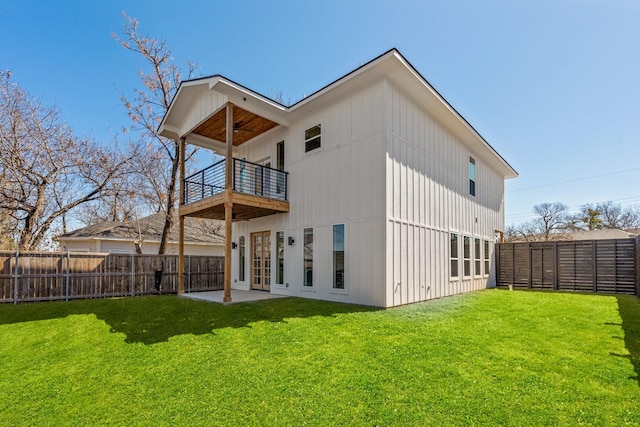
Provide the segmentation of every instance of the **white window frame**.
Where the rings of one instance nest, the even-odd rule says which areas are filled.
[[[488,277],[490,272],[490,260],[491,246],[490,248],[491,243],[488,239],[484,239],[483,242],[483,250],[484,250],[483,254],[484,276],[484,277]]]
[[[476,278],[482,277],[483,258],[482,257],[482,239],[477,237],[473,237],[473,273]]]
[[[317,152],[322,148],[323,123],[319,122],[315,124],[304,129],[303,133],[304,155],[309,154]],[[307,132],[316,127],[320,128],[320,133],[317,135],[309,138],[305,137]],[[313,149],[307,150],[307,143],[315,139],[319,139],[319,145]]]
[[[449,261],[450,259],[449,266],[450,280],[460,280],[461,276],[460,252],[460,233],[454,232],[450,232],[449,235]],[[456,256],[454,257],[451,249],[453,248],[452,243],[452,238],[455,234],[456,238]],[[456,262],[456,275],[453,275],[453,270],[452,266],[454,261]]]
[[[285,253],[285,240],[284,231],[276,231],[276,237],[275,241],[276,249],[275,253],[276,255],[276,264],[275,285],[283,286],[285,281],[284,279],[285,271],[284,267]],[[280,242],[279,237],[282,236],[282,264],[283,264],[281,281],[278,281],[278,277],[280,269],[280,257],[279,250],[280,250],[279,246]]]
[[[303,227],[302,249],[303,269],[303,289],[313,289],[315,280],[314,279],[314,259],[313,255],[314,233],[314,227]],[[311,276],[311,284],[306,284],[308,283],[307,279],[308,275],[307,269],[305,265],[306,261],[307,261],[305,252],[306,248],[306,230],[311,230],[311,253],[310,261],[311,263],[311,270],[310,268]]]
[[[331,282],[332,286],[331,291],[333,293],[347,294],[348,292],[347,283],[345,274],[347,270],[346,256],[347,250],[347,231],[346,222],[338,222],[331,225]],[[339,288],[335,287],[335,270],[334,231],[334,227],[339,225],[343,226],[343,287]]]
[[[468,278],[472,277],[473,272],[472,271],[472,247],[473,249],[472,242],[472,237],[465,235],[463,235],[462,242],[462,257],[463,261],[462,276],[464,278]],[[469,242],[469,246],[468,257],[466,257],[465,250],[467,240]],[[468,265],[469,266],[468,271],[468,275],[465,267]]]

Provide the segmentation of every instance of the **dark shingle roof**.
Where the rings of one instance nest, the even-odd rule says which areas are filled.
[[[125,239],[135,239],[140,232],[143,241],[160,241],[164,225],[165,213],[159,213],[133,221],[123,222],[107,221],[92,225],[61,235],[58,239],[72,238]],[[224,244],[224,222],[215,220],[185,217],[185,242],[196,243]],[[177,243],[179,238],[178,221],[176,216],[168,241]]]

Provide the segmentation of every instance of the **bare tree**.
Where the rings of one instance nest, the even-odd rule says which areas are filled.
[[[138,21],[122,13],[125,20],[120,36],[113,33],[112,37],[126,49],[139,55],[148,67],[148,71],[139,70],[142,88],[133,90],[133,97],[121,96],[124,105],[133,124],[131,129],[140,132],[141,141],[152,141],[162,154],[153,168],[140,168],[140,173],[145,173],[149,183],[156,191],[159,204],[163,206],[166,217],[159,249],[160,254],[165,254],[169,234],[173,224],[173,216],[176,199],[176,184],[180,161],[180,141],[169,140],[158,135],[157,128],[166,113],[182,79],[181,71],[173,61],[171,52],[164,40],[151,38],[138,32]],[[192,63],[188,63],[187,78],[190,78],[197,67]],[[168,175],[148,174],[160,170],[169,170]]]
[[[0,190],[0,213],[9,220],[9,227],[17,248],[21,250],[32,250],[40,248],[56,227],[66,229],[66,216],[76,208],[98,198],[108,189],[111,182],[120,172],[127,160],[114,151],[109,151],[89,139],[78,137],[60,117],[57,108],[44,106],[12,80],[10,72],[0,72],[0,166],[3,184]]]
[[[596,207],[601,213],[603,228],[618,229],[632,229],[640,227],[640,209],[636,206],[630,206],[625,209],[620,204],[616,204],[611,201],[598,203]]]
[[[568,213],[568,208],[565,204],[558,202],[552,203],[544,203],[534,206],[534,212],[539,216],[534,220],[534,224],[537,226],[538,232],[542,238],[541,240],[552,240],[553,235],[568,228],[568,222],[569,218]]]

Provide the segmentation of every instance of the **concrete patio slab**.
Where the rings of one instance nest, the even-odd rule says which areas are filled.
[[[223,302],[224,291],[220,290],[221,291],[214,291],[196,292],[180,294],[179,296],[181,297],[204,301],[220,303],[225,305],[230,304],[246,302],[250,302],[278,298],[286,298],[287,296],[274,294],[264,291],[259,291],[253,290],[249,291],[235,290],[231,290],[231,297],[232,301],[228,303]]]

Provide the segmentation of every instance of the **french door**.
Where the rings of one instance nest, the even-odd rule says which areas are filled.
[[[251,233],[251,263],[252,267],[251,272],[251,289],[268,291],[270,290],[271,274],[271,256],[270,235],[270,231],[265,231],[261,232]]]

